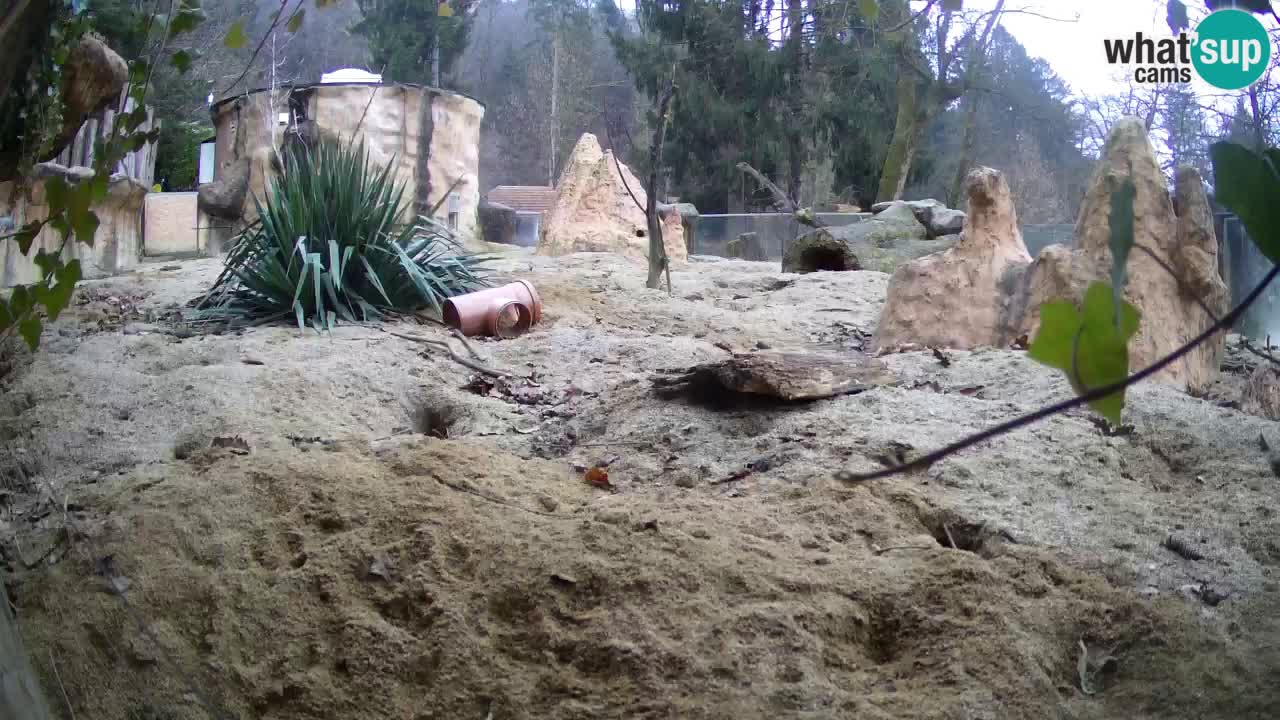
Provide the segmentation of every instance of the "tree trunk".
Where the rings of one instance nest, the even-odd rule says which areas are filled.
[[[649,152],[650,165],[646,190],[646,222],[649,241],[647,287],[653,289],[660,287],[662,276],[666,273],[669,292],[670,286],[669,260],[666,254],[662,228],[657,209],[659,188],[659,179],[662,153],[667,127],[670,120],[670,104],[676,89],[673,79],[658,101],[658,121],[653,131],[653,139]]]
[[[52,720],[53,716],[42,691],[36,675],[25,652],[15,620],[12,616],[3,580],[4,573],[0,572],[0,717],[9,720]]]
[[[557,154],[559,141],[560,125],[558,111],[560,45],[559,36],[559,28],[554,31],[552,47],[552,68],[550,110],[550,122],[548,186],[556,186],[556,172],[558,160]]]
[[[897,84],[898,109],[892,139],[886,156],[877,194],[877,201],[887,201],[901,198],[913,159],[920,131],[921,119],[919,109],[919,89],[917,79],[908,69],[902,69]]]
[[[964,180],[968,171],[968,167],[972,161],[976,132],[976,126],[979,101],[979,96],[975,93],[970,96],[966,111],[964,131],[961,152],[955,175],[947,197],[947,206],[953,208],[958,208],[964,197]]]

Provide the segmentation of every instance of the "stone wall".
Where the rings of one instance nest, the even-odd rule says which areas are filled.
[[[274,175],[274,148],[283,146],[285,133],[295,131],[308,139],[362,140],[373,162],[393,168],[394,177],[405,185],[406,199],[422,213],[444,198],[453,182],[460,181],[454,190],[459,196],[457,228],[465,239],[479,241],[476,219],[480,196],[478,178],[479,127],[485,111],[483,105],[465,96],[433,88],[398,84],[325,84],[253,92],[220,102],[212,108],[215,131],[215,182],[236,172],[238,163],[249,163],[248,190],[240,201],[238,219],[247,220],[253,216],[253,196],[262,197],[269,177]],[[449,207],[445,201],[435,215],[446,222]],[[278,118],[280,113],[290,113],[292,125],[281,125]]]
[[[94,278],[107,276],[133,268],[139,263],[142,249],[142,208],[148,189],[139,183],[123,176],[113,176],[107,198],[93,206],[100,222],[93,247],[71,240],[63,248],[63,259],[80,259],[84,278]],[[41,278],[33,259],[40,250],[55,251],[63,242],[58,231],[45,227],[37,237],[28,254],[24,256],[14,241],[0,243],[3,264],[0,273],[0,286],[7,287],[35,282]],[[43,181],[36,181],[32,188],[30,202],[21,197],[13,198],[14,187],[12,182],[0,183],[0,207],[9,208],[9,216],[17,228],[28,222],[47,217],[48,209],[45,203]]]
[[[211,256],[221,253],[222,247],[216,232],[219,221],[198,211],[197,192],[179,192],[157,193],[148,193],[144,203],[143,220],[143,254],[148,256],[191,255]]]

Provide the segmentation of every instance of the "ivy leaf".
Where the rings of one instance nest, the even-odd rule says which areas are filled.
[[[1178,34],[1189,27],[1190,23],[1187,9],[1182,0],[1168,0],[1167,5],[1167,13],[1166,20],[1171,33]]]
[[[34,264],[40,269],[42,278],[48,278],[54,275],[61,266],[61,261],[57,254],[48,252],[41,250],[33,260]]]
[[[20,251],[24,256],[28,254],[34,242],[43,228],[47,221],[45,220],[35,220],[25,224],[15,232],[12,239],[17,243]]]
[[[91,202],[99,202],[107,198],[110,188],[110,177],[109,173],[99,170],[89,181]]]
[[[56,320],[60,314],[70,303],[75,286],[81,278],[81,269],[79,260],[72,260],[57,270],[54,278],[57,282],[52,286],[47,288],[40,299],[45,306],[51,320]]]
[[[875,22],[879,15],[879,4],[877,0],[859,0],[859,13],[870,23]]]
[[[299,7],[288,20],[286,26],[287,33],[295,33],[301,28],[305,15],[305,8]]]
[[[1139,314],[1135,307],[1123,300],[1118,308],[1115,304],[1113,291],[1106,283],[1096,282],[1090,285],[1080,308],[1067,301],[1044,302],[1040,309],[1040,327],[1027,353],[1033,360],[1065,372],[1075,392],[1079,394],[1118,382],[1127,377],[1129,362],[1127,344],[1138,328]],[[1093,409],[1114,424],[1119,424],[1124,401],[1124,389],[1089,403]]]
[[[243,48],[247,41],[244,29],[244,20],[237,20],[230,28],[226,34],[223,41],[225,46],[230,49],[238,49]]]
[[[33,352],[37,350],[39,346],[39,342],[43,328],[40,317],[33,315],[19,323],[19,331],[28,346]]]
[[[44,185],[45,199],[50,217],[62,213],[68,205],[69,187],[63,178],[55,176],[46,179]]]
[[[1280,263],[1280,201],[1280,180],[1273,162],[1280,161],[1280,156],[1274,150],[1266,156],[1257,154],[1242,145],[1226,142],[1218,142],[1211,146],[1210,153],[1213,164],[1215,199],[1233,212],[1239,217],[1252,241],[1265,256],[1273,262]]]
[[[205,13],[196,0],[183,0],[181,6],[170,27],[170,38],[193,30],[207,18]]]
[[[1127,279],[1126,272],[1127,261],[1134,244],[1134,202],[1136,194],[1136,188],[1131,178],[1125,177],[1118,188],[1113,191],[1111,195],[1109,222],[1109,246],[1112,257],[1111,275],[1114,305],[1119,308]]]
[[[132,132],[142,125],[147,121],[147,108],[140,104],[130,111],[121,116],[125,130]]]
[[[94,189],[90,183],[81,183],[73,188],[69,194],[66,215],[66,220],[79,242],[92,246],[94,241],[94,236],[99,225],[99,219],[95,212],[91,209]]]
[[[171,55],[170,64],[177,69],[180,74],[186,74],[191,69],[191,55],[185,50],[178,50]]]

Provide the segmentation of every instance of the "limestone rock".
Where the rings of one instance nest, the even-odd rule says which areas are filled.
[[[1079,303],[1087,286],[1096,280],[1110,280],[1109,220],[1111,193],[1128,176],[1135,184],[1135,242],[1153,252],[1161,262],[1136,249],[1129,258],[1125,298],[1141,312],[1139,330],[1129,344],[1131,371],[1149,366],[1199,334],[1212,322],[1196,300],[1197,295],[1218,316],[1227,312],[1228,292],[1218,273],[1217,247],[1208,202],[1199,173],[1187,167],[1179,170],[1175,179],[1180,215],[1176,213],[1141,120],[1128,117],[1113,128],[1083,204],[1076,231],[1076,250],[1053,245],[1043,251],[1029,270],[1024,305],[1023,332],[1033,335],[1038,326],[1040,303],[1065,298]],[[1214,378],[1220,363],[1224,340],[1220,335],[1154,376],[1158,380],[1196,392],[1203,392]],[[1160,266],[1169,265],[1177,279]]]
[[[911,201],[888,201],[874,204],[872,208],[877,217],[881,217],[888,211],[902,212],[904,208],[909,210],[920,223],[925,227],[930,238],[961,233],[965,217],[964,211],[948,208],[942,203],[934,199]]]
[[[545,215],[536,254],[556,256],[577,252],[611,252],[643,260],[647,257],[649,244],[645,214],[637,205],[646,203],[645,185],[623,164],[615,163],[612,151],[603,151],[593,134],[583,134],[574,149],[560,177],[555,204]],[[672,261],[685,261],[688,255],[680,212],[668,211],[662,219],[664,247]]]
[[[927,240],[927,231],[916,219],[910,208],[902,203],[869,219],[843,226],[821,228],[810,231],[788,244],[783,259],[783,271],[804,273],[820,270],[857,270],[862,269],[892,272],[901,262],[945,249],[946,245]]]
[[[201,210],[214,217],[235,220],[240,218],[244,202],[248,191],[251,169],[250,157],[245,156],[227,165],[216,181],[198,186],[198,205]]]
[[[516,210],[501,204],[484,201],[478,206],[479,221],[483,238],[486,242],[504,244],[516,244],[516,238],[518,222],[518,216]]]
[[[928,218],[924,223],[931,237],[935,237],[956,234],[962,231],[966,214],[962,211],[943,207],[945,208],[932,209],[928,214]]]
[[[128,78],[128,66],[124,59],[93,34],[84,34],[77,45],[70,53],[64,66],[61,98],[63,106],[61,131],[52,144],[46,159],[54,157],[73,141],[87,117],[118,98]]]
[[[970,172],[966,180],[969,208],[962,235],[955,245],[942,252],[915,259],[900,266],[892,276],[874,340],[875,346],[881,353],[907,346],[939,346],[968,349],[984,345],[1007,346],[1016,323],[1014,290],[1031,259],[1023,244],[1007,180],[999,171],[989,168],[978,168]]]

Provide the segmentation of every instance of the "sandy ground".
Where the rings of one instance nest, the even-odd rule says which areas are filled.
[[[873,329],[888,277],[874,272],[781,275],[773,263],[693,262],[673,273],[675,296],[643,288],[643,268],[604,254],[551,259],[514,255],[497,262],[499,271],[535,282],[545,302],[545,320],[524,338],[475,343],[488,363],[522,377],[494,385],[439,354],[371,327],[347,327],[325,336],[280,325],[223,336],[179,337],[159,317],[198,294],[218,271],[214,260],[149,265],[139,274],[88,284],[30,364],[9,375],[0,408],[0,432],[9,449],[0,535],[22,628],[50,694],[83,718],[948,718],[1272,718],[1280,713],[1280,485],[1257,438],[1280,444],[1274,423],[1239,412],[1219,396],[1201,400],[1149,384],[1129,392],[1128,434],[1106,436],[1085,412],[1070,413],[983,444],[924,471],[849,488],[831,477],[838,469],[874,469],[878,455],[927,450],[1069,394],[1061,378],[1015,351],[951,352],[949,366],[924,351],[885,357],[897,385],[800,405],[712,405],[654,395],[651,375],[759,347],[857,352]],[[611,490],[585,483],[582,469],[606,464]],[[441,338],[438,330],[403,321],[387,328]],[[1172,533],[1199,561],[1163,547]],[[761,459],[769,469],[725,481]],[[1081,644],[1092,657],[1081,689]]]

